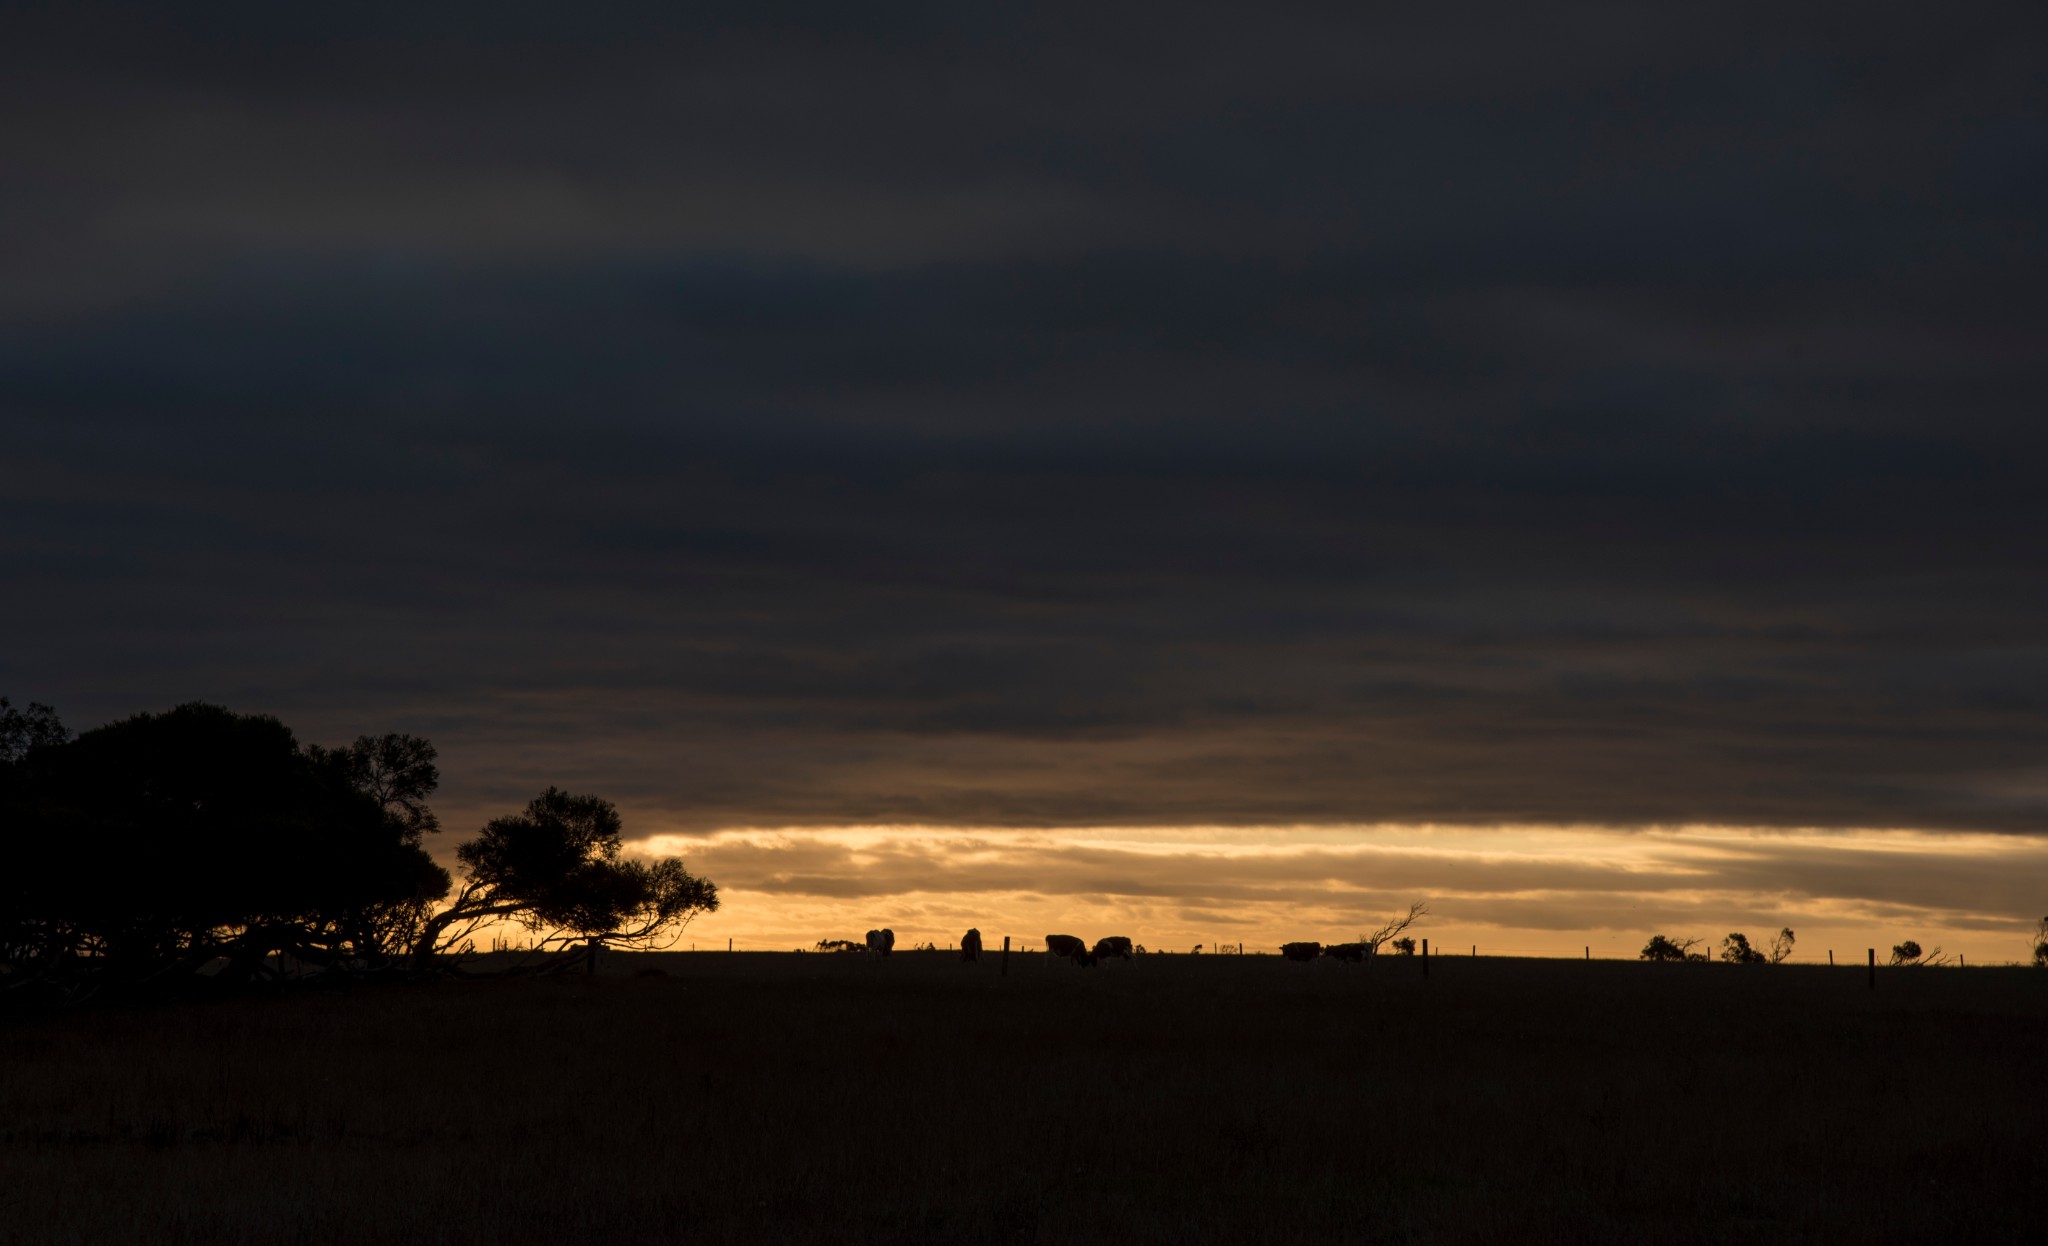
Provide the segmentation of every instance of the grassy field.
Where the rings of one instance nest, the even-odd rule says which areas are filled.
[[[145,1008],[106,1008],[0,1024],[0,1241],[45,1243],[1240,1242],[2034,1241],[2048,1219],[2048,973],[2018,969],[1881,970],[1873,993],[1861,969],[1438,958],[1425,981],[1416,960],[1295,965],[1270,957],[1156,957],[1087,971],[1019,956],[1008,977],[934,953],[863,958],[747,953],[614,957],[596,978],[432,983]]]

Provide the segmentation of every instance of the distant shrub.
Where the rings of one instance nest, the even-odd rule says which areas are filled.
[[[2048,968],[2048,916],[2044,916],[2036,927],[2033,935],[2032,962],[2033,966]]]
[[[1935,966],[1948,964],[1950,960],[1939,947],[1923,950],[1919,943],[1909,939],[1894,946],[1888,963],[1893,966],[1907,967],[1922,966]]]
[[[1734,964],[1763,964],[1768,962],[1765,954],[1751,946],[1745,934],[1738,932],[1732,932],[1723,939],[1720,958],[1724,962]]]
[[[1398,954],[1411,957],[1416,951],[1416,940],[1412,937],[1403,936],[1399,938],[1392,940],[1389,946]]]
[[[1725,962],[1736,964],[1779,964],[1789,958],[1795,939],[1793,931],[1788,927],[1780,930],[1767,948],[1753,948],[1744,933],[1732,932],[1723,940],[1720,959]]]
[[[1691,950],[1701,942],[1696,939],[1674,940],[1662,934],[1654,934],[1639,953],[1641,959],[1656,962],[1681,962],[1696,958]],[[1697,959],[1705,959],[1702,953]]]

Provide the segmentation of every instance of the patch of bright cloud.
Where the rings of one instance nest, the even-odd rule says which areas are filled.
[[[719,884],[727,907],[697,924],[696,935],[759,947],[797,947],[887,924],[905,941],[947,945],[971,924],[1033,946],[1048,932],[1127,933],[1157,949],[1239,942],[1262,948],[1295,938],[1350,939],[1421,898],[1432,905],[1426,930],[1444,947],[1530,955],[1632,955],[1651,932],[1717,941],[1730,930],[1765,936],[1786,925],[1800,932],[1799,959],[1819,961],[1914,937],[1987,963],[2017,959],[2044,898],[2038,885],[2041,844],[2026,837],[1889,830],[1767,830],[1710,826],[1654,827],[1629,832],[1590,827],[1404,825],[1001,830],[867,825],[826,828],[743,828],[698,835],[658,834],[635,841],[637,851],[678,856]]]

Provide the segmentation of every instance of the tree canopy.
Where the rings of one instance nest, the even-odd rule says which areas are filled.
[[[32,748],[52,746],[63,742],[70,737],[52,707],[32,701],[26,710],[16,710],[6,696],[0,696],[0,766],[20,761]]]
[[[416,735],[364,736],[341,748],[302,746],[279,720],[195,702],[127,718],[70,738],[46,706],[19,712],[0,699],[0,986],[102,985],[195,978],[233,981],[271,972],[279,953],[331,971],[428,970],[480,921],[502,919],[578,937],[645,943],[717,904],[715,888],[672,859],[644,860],[623,855],[620,816],[607,801],[549,789],[521,814],[495,819],[454,853],[464,873],[461,888],[425,845],[440,825],[427,801],[440,783],[434,746]]]
[[[317,961],[386,956],[394,912],[416,910],[447,893],[449,876],[332,754],[302,748],[278,719],[192,702],[162,714],[139,714],[60,743],[36,745],[12,762],[11,805],[0,843],[14,881],[2,901],[12,963],[92,958],[99,970],[119,976],[150,976],[226,958],[236,974],[278,949]]]
[[[454,902],[430,920],[416,954],[428,958],[491,920],[514,920],[554,941],[596,938],[613,945],[647,946],[676,930],[697,912],[716,910],[719,902],[714,884],[690,874],[676,858],[643,861],[622,856],[622,820],[613,804],[595,796],[569,794],[551,786],[519,814],[492,819],[477,837],[456,850],[466,876]]]

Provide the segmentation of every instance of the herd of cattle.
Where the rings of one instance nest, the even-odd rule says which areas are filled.
[[[1110,936],[1099,940],[1091,947],[1085,940],[1074,936],[1053,934],[1045,937],[1048,958],[1066,959],[1081,967],[1092,967],[1106,959],[1131,960],[1133,953],[1133,943],[1128,937]]]
[[[1090,968],[1105,959],[1131,960],[1135,946],[1129,937],[1111,936],[1098,940],[1092,947],[1084,940],[1074,936],[1054,934],[1046,936],[1047,957],[1068,960],[1077,965]],[[884,928],[867,932],[865,938],[866,949],[870,954],[885,957],[891,955],[895,940],[893,929]],[[961,939],[960,954],[963,961],[979,961],[982,949],[982,938],[978,929],[969,929]]]
[[[1286,959],[1299,962],[1311,961],[1320,956],[1345,961],[1360,962],[1375,952],[1375,945],[1367,942],[1354,942],[1326,945],[1313,941],[1285,943],[1281,948],[1281,953]]]

